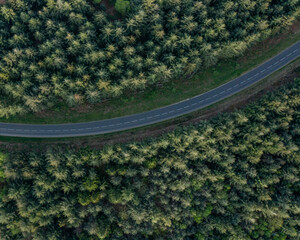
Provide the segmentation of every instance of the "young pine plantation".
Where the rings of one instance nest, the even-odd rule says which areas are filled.
[[[242,110],[220,115],[212,119],[172,131],[160,137],[126,144],[108,145],[100,149],[84,148],[75,148],[69,145],[49,145],[41,148],[36,144],[0,148],[0,240],[281,240],[300,240],[300,79],[266,96]],[[222,59],[229,59],[242,54],[247,48],[290,25],[300,14],[300,0],[98,0],[0,0],[0,118],[53,108],[59,103],[66,102],[70,107],[84,103],[92,104],[142,90],[175,79],[188,79],[195,73],[215,64]]]
[[[0,235],[2,240],[29,240],[95,240],[99,239],[112,240],[276,240],[295,240],[300,238],[300,116],[300,79],[294,83],[266,96],[258,102],[247,107],[243,110],[221,115],[211,120],[201,122],[197,125],[179,129],[156,139],[152,139],[139,143],[130,143],[123,145],[107,146],[100,150],[95,150],[87,148],[73,149],[69,146],[50,146],[38,152],[3,149],[0,155]]]
[[[83,103],[95,103],[145,89],[157,84],[161,84],[175,78],[188,78],[197,72],[215,64],[221,59],[228,59],[241,54],[250,46],[290,25],[299,14],[299,0],[293,0],[170,0],[105,0],[101,1],[95,0],[7,0],[0,7],[0,117],[7,117],[28,112],[37,112],[55,107],[58,103],[63,102],[71,106]]]

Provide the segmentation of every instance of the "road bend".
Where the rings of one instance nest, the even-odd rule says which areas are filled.
[[[59,124],[51,124],[47,125],[43,124],[26,124],[0,123],[0,136],[50,138],[71,137],[96,135],[121,131],[136,128],[161,122],[181,116],[204,108],[231,96],[247,88],[263,79],[282,68],[300,56],[300,40],[298,42],[264,63],[235,79],[214,89],[202,94],[186,100],[167,106],[157,109],[132,115],[105,120],[81,123]]]

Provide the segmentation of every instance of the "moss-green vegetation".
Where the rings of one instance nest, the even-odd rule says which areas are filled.
[[[46,0],[19,1],[7,0],[5,5],[0,5],[0,116],[4,117],[31,111],[35,112],[51,107],[60,102],[66,102],[70,107],[84,102],[96,103],[108,98],[114,98],[122,94],[144,89],[151,85],[162,83],[181,76],[188,78],[196,72],[214,64],[219,60],[239,55],[256,42],[289,25],[299,12],[299,2],[294,0],[278,1],[244,0],[240,1],[188,0],[180,1],[166,0],[162,1],[148,0],[132,1],[130,13],[122,20],[110,21],[107,13],[94,7],[91,1],[83,0],[60,1]]]
[[[229,239],[262,240],[296,239],[300,237],[299,217],[300,171],[300,120],[299,116],[300,100],[300,79],[292,85],[269,95],[243,110],[221,115],[215,119],[172,132],[156,139],[123,145],[107,146],[103,150],[81,149],[71,149],[67,146],[51,146],[44,152],[10,151],[3,165],[7,190],[0,202],[0,235],[6,239],[90,239],[121,240],[125,239],[144,240],[176,240],[182,239],[225,240]]]
[[[125,16],[127,12],[128,13],[130,9],[130,1],[126,0],[116,0],[116,2],[115,6],[116,10],[124,16],[124,14]]]

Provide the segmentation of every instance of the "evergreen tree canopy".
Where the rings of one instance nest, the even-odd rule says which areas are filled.
[[[115,19],[91,0],[6,0],[6,4],[0,6],[0,117],[9,116],[30,111],[36,112],[51,107],[59,101],[65,101],[70,107],[84,102],[97,103],[105,99],[119,96],[125,92],[141,90],[151,85],[164,82],[179,76],[189,76],[195,72],[216,63],[219,59],[237,56],[254,43],[291,24],[295,16],[299,14],[299,0],[241,0],[237,1],[227,0],[116,0],[116,9],[124,15],[123,19]]]
[[[108,146],[100,150],[85,149],[75,150],[67,146],[53,147],[36,152],[16,151],[0,156],[0,174],[3,168],[4,178],[0,186],[0,232],[1,240],[43,239],[48,240],[93,240],[97,239],[114,240],[237,240],[291,240],[300,238],[300,130],[300,79],[294,85],[270,94],[246,109],[223,115],[208,121],[203,121],[197,125],[179,129],[161,137],[139,143],[130,143],[122,145]]]

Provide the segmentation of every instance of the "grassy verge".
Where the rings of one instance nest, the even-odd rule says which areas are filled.
[[[218,62],[219,64],[195,75],[190,79],[186,80],[182,79],[178,79],[168,83],[163,86],[149,89],[144,92],[108,101],[104,103],[93,105],[85,105],[74,108],[69,108],[63,103],[56,106],[54,110],[33,114],[28,114],[21,116],[12,117],[8,119],[0,118],[0,122],[45,124],[85,122],[106,119],[133,114],[150,110],[172,104],[208,91],[237,77],[274,56],[300,39],[300,25],[297,21],[294,26],[287,31],[277,36],[268,39],[263,42],[259,43],[250,49],[240,58]]]
[[[66,143],[75,146],[91,146],[95,148],[109,144],[122,143],[142,140],[149,137],[155,137],[179,127],[196,123],[204,119],[208,119],[215,116],[221,112],[229,112],[245,106],[249,103],[257,100],[264,94],[282,85],[292,81],[296,78],[300,78],[300,59],[298,59],[263,80],[244,90],[226,99],[195,112],[170,120],[152,125],[124,131],[120,132],[94,136],[67,138],[53,138],[49,139],[37,138],[27,138],[5,137],[0,136],[0,147],[6,146],[31,147],[29,148],[35,147],[42,148],[52,144],[59,144]]]

